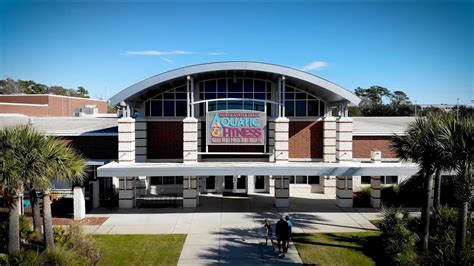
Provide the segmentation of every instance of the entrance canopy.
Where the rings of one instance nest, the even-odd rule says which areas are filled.
[[[118,177],[141,176],[214,176],[237,175],[260,175],[285,176],[304,175],[327,176],[410,176],[416,174],[419,169],[417,164],[411,163],[363,163],[359,162],[337,163],[303,162],[274,163],[270,162],[210,162],[188,163],[139,163],[121,164],[113,162],[98,168],[97,173],[98,177],[108,177],[113,176]]]
[[[164,84],[177,82],[180,80],[186,80],[186,76],[198,77],[204,75],[216,76],[223,72],[244,73],[250,73],[253,75],[263,75],[269,78],[284,77],[289,82],[303,86],[323,100],[327,102],[348,102],[356,105],[361,101],[356,95],[329,81],[308,73],[292,68],[271,64],[255,62],[245,62],[240,61],[236,62],[222,62],[201,64],[181,68],[169,71],[149,78],[139,82],[121,91],[110,99],[112,105],[117,105],[122,101],[129,103],[140,103],[152,96],[147,93]]]

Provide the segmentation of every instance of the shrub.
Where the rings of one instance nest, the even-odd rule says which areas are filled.
[[[381,199],[384,205],[387,206],[400,206],[401,199],[400,198],[399,192],[399,188],[396,184],[392,186],[383,186],[381,189]]]
[[[466,247],[461,257],[457,257],[455,253],[455,240],[456,232],[457,214],[456,210],[446,205],[444,205],[437,209],[433,210],[431,217],[430,228],[430,247],[429,245],[430,255],[427,259],[427,263],[435,265],[474,265],[473,257],[470,251],[472,244],[469,238],[468,239]]]
[[[417,238],[415,234],[409,230],[407,226],[409,215],[408,213],[402,213],[399,208],[382,208],[383,219],[380,224],[380,227],[382,231],[381,239],[382,239],[383,252],[385,257],[389,259],[388,264],[391,265],[416,265],[416,259],[415,246]]]
[[[69,248],[79,256],[86,259],[89,265],[95,265],[99,262],[100,258],[100,250],[98,249],[96,241],[89,235],[83,233],[82,227],[78,223],[70,225],[66,236],[63,242],[65,246]]]
[[[54,242],[62,244],[66,239],[67,234],[67,230],[64,227],[60,226],[58,227],[53,227],[53,232]]]
[[[81,259],[77,254],[68,248],[60,244],[58,244],[53,247],[46,249],[42,254],[46,263],[60,266],[67,265],[87,265],[87,261],[85,259]]]

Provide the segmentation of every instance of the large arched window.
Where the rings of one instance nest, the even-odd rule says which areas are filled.
[[[265,102],[254,100],[270,100],[277,101],[277,97],[272,95],[277,92],[272,87],[272,82],[267,80],[248,78],[217,78],[200,81],[196,83],[195,101],[203,100],[226,99],[232,98],[232,100],[213,101],[209,102],[207,107],[209,111],[234,109],[239,110],[246,110],[265,111]],[[187,113],[187,109],[186,84],[163,92],[149,99],[144,102],[145,117],[185,117]],[[314,95],[299,88],[290,85],[286,85],[285,102],[285,117],[317,117],[325,115],[326,103]],[[198,116],[203,116],[206,109],[204,102],[196,106]],[[271,103],[267,103],[266,109],[269,116],[272,115]]]
[[[145,114],[146,117],[185,117],[187,113],[187,103],[186,86],[182,86],[163,92],[152,98],[144,102]]]
[[[297,88],[292,86],[286,85],[285,94],[285,117],[316,117],[325,115],[325,102],[321,100],[315,96],[309,93]]]

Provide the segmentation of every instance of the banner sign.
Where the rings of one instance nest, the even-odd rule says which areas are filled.
[[[206,141],[207,145],[265,145],[265,138],[266,116],[266,112],[238,110],[240,111],[224,110],[216,111],[208,112],[206,118]]]

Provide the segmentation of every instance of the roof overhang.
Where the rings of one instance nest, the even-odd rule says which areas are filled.
[[[133,101],[137,96],[145,92],[156,85],[163,84],[181,77],[209,72],[232,71],[252,71],[265,72],[283,76],[313,86],[321,98],[329,102],[347,102],[350,104],[359,104],[360,100],[356,95],[337,85],[329,81],[309,73],[299,70],[287,67],[265,63],[255,62],[223,62],[209,63],[189,66],[169,71],[149,78],[139,82],[121,91],[110,99],[112,105],[117,105],[122,101],[128,102]]]
[[[323,176],[410,176],[416,174],[419,169],[418,165],[413,163],[363,163],[359,162],[337,163],[303,162],[274,163],[268,162],[226,162],[228,163],[216,162],[182,163],[140,163],[122,164],[113,162],[106,165],[99,167],[97,171],[97,176],[102,177],[153,176],[210,176],[233,175],[261,175],[284,176],[304,175]]]

